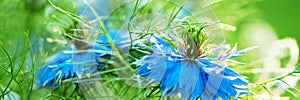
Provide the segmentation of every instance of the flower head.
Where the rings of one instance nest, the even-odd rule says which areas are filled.
[[[103,64],[101,63],[107,63],[105,62],[101,62],[100,58],[101,59],[104,58],[108,58],[108,59],[112,56],[112,50],[110,44],[107,40],[103,35],[99,36],[95,39],[95,44],[90,44],[86,50],[77,50],[75,46],[71,46],[66,50],[62,52],[57,53],[50,57],[47,64],[41,68],[41,69],[37,74],[36,79],[37,77],[37,80],[35,84],[36,86],[40,86],[48,88],[53,88],[51,87],[58,88],[62,81],[66,79],[75,78],[75,77],[80,80],[73,80],[74,82],[78,82],[81,84],[91,83],[89,82],[80,82],[81,79],[95,78],[99,78],[101,76],[92,76],[91,74],[103,69]],[[109,35],[111,38],[115,38],[114,41],[117,46],[120,50],[124,50],[128,48],[129,46],[126,40],[129,37],[118,35],[118,33],[114,32],[111,31]],[[115,36],[119,36],[118,38]]]
[[[99,68],[101,68],[101,66],[97,66],[96,58],[91,55],[95,53],[86,52],[80,53],[77,52],[75,47],[73,45],[66,50],[65,51],[54,54],[53,56],[49,58],[48,64],[47,64],[41,68],[36,77],[37,79],[35,85],[40,86],[47,88],[52,88],[54,85],[54,88],[60,87],[59,86],[63,80],[75,77],[75,76],[79,77],[86,76],[94,72]]]
[[[203,45],[206,37],[200,36],[199,34],[192,36],[192,33],[187,33],[190,35],[182,35],[181,38],[177,38],[178,43],[177,46],[173,46],[168,42],[153,35],[149,39],[152,46],[151,49],[154,52],[145,56],[140,60],[139,60],[134,63],[140,66],[136,71],[136,72],[150,82],[160,82],[160,90],[163,95],[168,96],[172,96],[178,94],[181,99],[188,99],[194,100],[198,98],[205,99],[215,99],[217,98],[228,99],[229,97],[234,98],[248,93],[248,91],[244,85],[248,83],[245,77],[220,64],[217,62],[223,62],[230,58],[234,58],[235,57],[243,54],[247,51],[254,48],[246,49],[241,51],[237,51],[235,46],[228,54],[224,54],[216,56],[207,56],[212,55],[222,51],[223,46],[210,50]],[[172,43],[175,42],[171,39]]]

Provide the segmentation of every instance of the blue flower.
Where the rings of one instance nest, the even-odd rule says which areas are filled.
[[[54,54],[53,56],[49,58],[48,64],[47,64],[41,68],[41,69],[36,76],[37,80],[35,84],[37,86],[41,86],[46,88],[50,88],[54,87],[55,88],[59,87],[62,81],[66,79],[74,78],[76,74],[77,77],[87,76],[92,73],[96,71],[97,69],[101,68],[101,66],[97,66],[96,57],[93,55],[97,54],[93,52],[89,52],[77,53],[77,52],[76,48],[72,45],[66,50],[65,51]]]
[[[193,50],[189,52],[184,51],[185,48],[172,46],[165,41],[153,35],[152,35],[149,40],[152,46],[151,49],[154,52],[145,56],[140,60],[139,60],[134,63],[140,66],[136,71],[136,72],[150,82],[160,82],[160,90],[163,96],[173,96],[177,93],[181,99],[186,100],[194,100],[201,97],[201,100],[209,100],[219,98],[226,100],[230,97],[233,98],[237,98],[237,97],[248,93],[248,91],[244,85],[248,83],[245,77],[235,72],[228,68],[224,67],[219,64],[215,63],[216,62],[221,61],[238,56],[243,54],[247,51],[254,48],[246,49],[239,52],[237,51],[235,46],[232,51],[227,54],[217,57],[206,58],[199,55],[195,58],[189,57],[190,56],[195,56],[190,54]],[[224,48],[222,47],[210,51],[210,53],[215,53]]]
[[[71,46],[66,50],[62,52],[57,53],[48,59],[48,63],[44,66],[41,69],[37,74],[36,77],[37,79],[35,85],[37,86],[41,86],[47,88],[53,88],[51,87],[58,88],[62,81],[66,79],[75,78],[79,79],[78,81],[74,79],[73,82],[78,82],[81,84],[91,83],[89,82],[80,82],[80,79],[95,78],[99,78],[99,76],[91,76],[91,73],[92,74],[103,69],[103,64],[107,63],[106,62],[102,62],[99,60],[103,58],[107,58],[109,59],[112,55],[113,57],[111,50],[112,52],[111,46],[107,39],[104,35],[100,35],[95,39],[95,43],[94,44],[90,44],[89,48],[85,50],[76,50],[75,46]],[[109,31],[109,35],[113,40],[113,41],[117,46],[119,50],[121,50],[125,51],[130,45],[129,37],[126,36],[125,37],[123,33],[118,33],[113,31]]]

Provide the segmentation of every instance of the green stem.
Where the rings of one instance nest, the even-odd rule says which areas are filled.
[[[8,83],[3,91],[3,92],[0,96],[1,97],[2,97],[8,93],[9,92],[5,93],[8,89],[12,82],[14,78],[14,67],[13,66],[11,57],[10,57],[8,52],[6,51],[4,47],[0,45],[0,47],[4,52],[8,58],[10,63],[11,71],[10,70],[11,77]]]
[[[130,45],[131,43],[130,48],[131,50],[132,48],[132,44],[133,40],[132,37],[132,33],[130,27],[131,24],[130,24],[135,15],[136,12],[138,8],[139,0],[136,0],[136,1],[135,5],[134,10],[129,20],[128,24],[127,28],[128,26],[129,37],[130,35],[130,42],[131,40]]]
[[[181,6],[180,7],[175,14],[171,14],[173,15],[171,19],[168,23],[168,27],[169,27],[171,23],[172,23],[177,16],[182,10],[187,3],[188,1],[189,0],[185,0]],[[175,12],[175,9],[174,10]],[[173,13],[174,13],[174,12],[173,11]]]
[[[300,65],[300,62],[297,66],[296,64],[296,67],[287,73],[286,74],[282,74],[281,76],[276,77],[272,79],[271,79],[261,82],[256,83],[252,85],[252,88],[262,85],[267,84],[267,83],[276,81],[281,80],[287,77],[288,76],[290,76],[296,72]]]

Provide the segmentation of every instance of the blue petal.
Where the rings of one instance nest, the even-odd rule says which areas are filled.
[[[168,55],[171,55],[175,53],[175,50],[166,42],[158,38],[153,35],[152,35],[149,40],[152,46],[152,48],[153,52],[160,53],[164,53]]]
[[[72,55],[70,54],[66,54],[63,52],[59,52],[55,54],[50,57],[49,56],[47,63],[48,61],[47,65],[52,65],[62,63],[69,59],[71,59]],[[72,50],[74,49],[71,45],[67,50],[71,51]]]
[[[229,98],[229,96],[227,94],[223,93],[219,93],[218,92],[217,97],[215,95],[215,98],[220,98],[223,100],[228,100]]]
[[[48,64],[42,67],[40,71],[38,72],[36,77],[37,79],[35,85],[40,86],[40,85],[47,88],[51,88],[53,84],[56,84],[55,88],[59,86],[60,85],[54,82],[56,81],[54,81],[56,78],[60,80],[56,80],[59,82],[62,81],[59,79],[65,78],[69,78],[74,76],[74,72],[72,68],[70,68],[70,64],[68,62],[72,57],[72,55],[70,54],[66,54],[63,52],[59,52],[50,57],[47,62],[48,62]],[[71,46],[66,50],[73,50],[73,47]],[[61,76],[56,76],[60,73]],[[63,69],[65,70],[62,70]]]
[[[96,61],[95,53],[91,52],[84,52],[86,53],[73,54],[72,61],[72,62],[74,65],[74,70],[77,76],[80,78],[83,76],[88,76],[95,72],[97,70],[97,66],[96,66],[98,63]]]
[[[46,87],[49,88],[52,86],[54,78],[55,78],[55,73],[54,75],[50,74],[46,74],[44,73],[49,73],[53,71],[57,71],[56,70],[55,68],[48,68],[48,66],[44,66],[41,70],[36,76],[37,80],[35,83],[35,85],[40,86]]]
[[[218,91],[218,87],[220,86],[222,79],[217,78],[212,75],[208,75],[208,74],[204,76],[201,77],[204,77],[206,82],[205,88],[204,91],[201,96],[201,100],[203,98],[212,99],[217,95]]]
[[[203,93],[207,93],[200,98],[207,98],[204,96],[212,96],[208,94],[214,94],[215,92],[215,98],[220,97],[223,99],[227,99],[229,98],[222,98],[224,97],[229,97],[227,96],[235,97],[237,94],[237,90],[241,90],[240,89],[232,85],[243,85],[247,84],[247,80],[243,79],[245,78],[235,72],[227,68],[225,68],[216,64],[210,63],[211,62],[204,60],[202,60],[198,63],[203,66],[201,67],[205,72],[209,74],[208,80],[209,80],[207,84],[206,85],[206,89]],[[216,72],[216,70],[219,70],[219,73]],[[220,70],[221,67],[224,70]],[[241,89],[243,89],[242,87]],[[216,91],[217,89],[217,93]]]
[[[149,81],[153,82],[157,82],[161,81],[161,80],[163,77],[166,71],[167,65],[168,62],[165,61],[165,57],[164,59],[163,57],[159,55],[153,54],[154,55],[149,55],[145,57],[140,61],[143,62],[140,66],[143,66],[137,69],[137,73],[140,73],[141,76],[145,76],[145,78]]]
[[[63,62],[65,63],[62,63],[54,65],[48,65],[44,66],[36,76],[37,80],[35,84],[39,86],[41,85],[42,86],[47,88],[51,88],[54,84],[56,89],[60,84],[63,79],[67,79],[75,76],[74,75],[73,67],[72,65],[67,63],[68,62]]]
[[[209,81],[209,84],[213,84],[214,85],[216,89],[218,89],[217,93],[216,93],[215,97],[219,97],[221,95],[228,95],[232,97],[234,97],[236,94],[235,88],[230,84],[227,83],[222,80],[225,80],[221,78],[213,75],[211,75],[211,78],[215,78],[216,79],[221,80],[221,82],[217,84],[215,84],[217,83],[213,81]],[[224,99],[229,99],[227,98],[221,98]]]
[[[59,72],[55,72],[56,78],[56,79],[60,79],[56,81],[60,82],[64,79],[67,79],[73,77],[75,75],[73,67],[70,60],[68,60],[64,63],[55,65],[57,66],[57,71]],[[62,73],[59,73],[60,72]]]
[[[149,64],[145,64],[143,65],[142,65],[138,68],[136,70],[137,73],[143,77],[145,77],[149,75],[151,70],[150,70],[146,68],[150,65]]]
[[[202,67],[206,73],[218,73],[214,71],[217,71],[217,69],[219,70],[223,70],[220,72],[218,72],[223,74],[222,77],[227,80],[224,80],[231,83],[239,84],[238,85],[246,84],[249,82],[245,79],[246,78],[228,68],[224,67],[221,66],[213,63],[208,62],[210,61],[205,60],[201,60],[198,62],[202,63],[203,67]]]
[[[188,60],[184,60],[183,62],[182,60],[181,67],[181,71],[179,81],[178,83],[179,87],[179,92],[181,95],[181,99],[185,99],[189,98],[195,88],[196,85],[199,79],[199,72],[200,66],[199,66],[193,61]]]
[[[164,77],[161,81],[160,87],[161,89],[161,93],[164,95],[168,96],[172,96],[176,94],[178,89],[177,82],[178,84],[179,79],[181,72],[180,74],[181,69],[181,65],[180,64],[176,64],[176,62],[174,62],[168,61],[167,70]]]
[[[147,77],[150,73],[151,70],[147,68],[149,65],[148,60],[153,56],[145,56],[140,60],[136,61],[135,64],[141,66],[137,68],[136,71],[137,73],[143,77]]]
[[[190,99],[195,100],[199,97],[201,96],[202,92],[203,92],[206,85],[206,75],[207,75],[203,70],[199,70],[199,76],[197,77],[199,77],[196,85],[195,88],[192,93],[190,97]],[[198,66],[200,66],[199,64]]]

